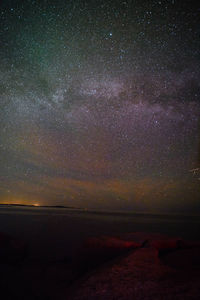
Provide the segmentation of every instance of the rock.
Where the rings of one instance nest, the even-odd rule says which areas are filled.
[[[191,271],[200,271],[200,251],[199,247],[196,248],[194,247],[187,249],[179,249],[179,250],[168,253],[166,255],[162,256],[161,260],[167,265],[173,268],[178,269],[186,270]]]
[[[116,250],[117,251],[131,249],[141,247],[141,243],[140,243],[133,241],[127,241],[123,239],[121,239],[117,237],[102,236],[97,238],[96,237],[88,239],[85,244],[85,247],[93,249],[111,249],[112,251]]]
[[[178,238],[172,238],[162,235],[144,234],[134,233],[125,236],[125,241],[131,237],[134,241],[143,241],[142,247],[138,247],[124,256],[108,264],[106,264],[86,276],[76,285],[71,290],[66,298],[72,300],[84,300],[88,299],[93,300],[103,299],[116,300],[130,300],[135,299],[140,300],[144,299],[153,300],[157,300],[161,299],[166,300],[179,300],[186,299],[195,300],[199,299],[200,291],[200,268],[196,267],[200,265],[199,252],[199,243],[185,242]]]
[[[126,241],[122,239],[115,237],[102,236],[96,238],[94,237],[87,239],[80,250],[81,256],[80,260],[77,261],[77,264],[81,267],[84,272],[88,269],[88,270],[102,264],[103,263],[131,250],[137,248],[141,246],[141,244],[133,241]]]
[[[17,263],[21,261],[26,257],[27,253],[27,245],[22,241],[18,239],[16,239],[6,234],[0,232],[0,263]]]

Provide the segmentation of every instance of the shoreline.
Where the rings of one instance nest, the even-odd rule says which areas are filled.
[[[198,214],[173,213],[155,212],[132,211],[128,211],[124,210],[120,211],[100,210],[90,209],[71,207],[58,205],[56,206],[29,205],[19,204],[0,204],[0,212],[2,211],[1,209],[15,209],[19,211],[21,210],[19,209],[31,209],[35,211],[33,212],[38,212],[46,210],[48,210],[52,212],[53,210],[58,211],[62,211],[80,213],[84,214],[103,215],[108,215],[124,216],[131,217],[131,216],[135,217],[166,218],[171,218],[175,219],[188,218],[188,219],[193,218],[197,218],[197,222],[199,220],[200,223],[200,215]]]

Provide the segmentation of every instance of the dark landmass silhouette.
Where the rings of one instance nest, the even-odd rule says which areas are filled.
[[[0,207],[26,207],[41,208],[60,208],[75,209],[80,209],[82,208],[68,206],[58,205],[51,206],[45,205],[37,205],[31,204],[33,205],[29,204],[0,204]]]

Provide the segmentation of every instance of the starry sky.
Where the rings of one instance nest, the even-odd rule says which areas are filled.
[[[199,22],[200,6],[196,1],[172,0],[125,1],[79,0],[36,1],[32,0],[2,0],[0,6],[0,203],[8,203],[73,206],[82,208],[155,212],[183,212],[200,213],[200,175],[199,171],[200,163],[200,63],[200,26]]]

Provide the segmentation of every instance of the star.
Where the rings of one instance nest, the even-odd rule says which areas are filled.
[[[0,142],[0,203],[19,201],[24,203],[73,206],[92,208],[108,208],[114,210],[157,210],[165,212],[171,210],[193,210],[199,197],[199,185],[193,176],[198,174],[199,169],[194,168],[189,172],[192,166],[198,166],[199,148],[199,117],[200,113],[199,64],[199,37],[198,8],[191,3],[171,1],[149,1],[147,8],[142,2],[92,1],[67,1],[60,0],[47,6],[36,1],[29,1],[18,3],[5,2],[1,4],[0,19],[1,23],[0,34]]]

